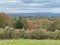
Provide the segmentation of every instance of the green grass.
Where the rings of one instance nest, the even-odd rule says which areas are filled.
[[[0,45],[60,45],[60,40],[25,40],[22,39],[18,40],[0,40]]]

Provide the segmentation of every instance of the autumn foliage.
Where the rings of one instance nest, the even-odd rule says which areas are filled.
[[[14,22],[12,17],[3,12],[1,12],[0,15],[0,27],[11,26],[13,26],[13,22]]]
[[[27,22],[27,28],[30,30],[34,29],[36,25],[33,23],[34,22],[28,19]]]

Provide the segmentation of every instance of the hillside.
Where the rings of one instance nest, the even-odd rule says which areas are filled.
[[[60,13],[47,13],[44,12],[40,13],[8,13],[8,15],[10,15],[14,17],[25,16],[45,16],[43,17],[47,16],[48,17],[53,16],[60,17]]]

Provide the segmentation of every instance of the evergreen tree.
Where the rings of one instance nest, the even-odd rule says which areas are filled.
[[[14,27],[17,29],[23,29],[24,27],[23,17],[19,17],[18,20],[16,20],[15,24],[14,22]]]

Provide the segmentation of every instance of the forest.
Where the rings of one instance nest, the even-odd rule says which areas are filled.
[[[53,16],[49,17],[45,17],[39,16],[41,17],[36,16],[38,17],[32,16],[27,16],[23,17],[25,16],[13,17],[3,12],[1,12],[0,15],[0,39],[22,39],[20,38],[27,39],[49,39],[60,40],[60,17],[55,17]]]

